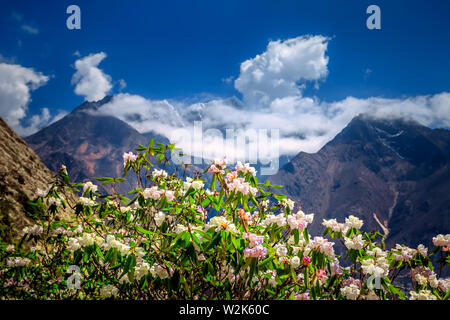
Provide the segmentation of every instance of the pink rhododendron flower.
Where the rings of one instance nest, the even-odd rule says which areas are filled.
[[[328,279],[328,275],[327,277],[325,270],[321,269],[317,269],[315,273],[316,276],[319,280],[324,281]]]
[[[303,257],[302,262],[303,266],[308,266],[311,261],[311,258],[307,256],[305,257]]]
[[[124,167],[126,166],[128,162],[135,162],[137,160],[138,156],[132,153],[133,152],[123,153],[123,163]]]
[[[262,244],[264,240],[264,236],[259,236],[255,234],[247,232],[242,234],[244,239],[249,239],[250,243],[249,245],[251,249],[252,248],[258,246]]]
[[[253,248],[245,248],[244,251],[244,256],[247,257],[257,258],[261,258],[265,257],[267,253],[267,249],[261,245],[258,245]]]

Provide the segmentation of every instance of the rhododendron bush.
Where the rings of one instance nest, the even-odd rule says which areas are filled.
[[[310,235],[308,229],[314,218],[313,214],[304,213],[300,207],[285,196],[274,193],[274,184],[258,182],[255,169],[247,164],[227,165],[226,158],[214,160],[207,170],[191,178],[186,177],[182,169],[171,175],[163,169],[168,162],[167,154],[173,150],[173,145],[154,144],[152,140],[147,146],[140,145],[135,154],[131,152],[124,154],[124,176],[120,178],[99,178],[97,182],[112,191],[107,195],[99,192],[99,186],[92,182],[71,183],[64,166],[47,190],[39,190],[30,205],[36,224],[23,230],[24,234],[20,242],[0,245],[0,296],[4,299],[325,299],[427,299],[432,300],[449,299],[450,279],[439,279],[440,272],[449,264],[450,235],[438,235],[433,239],[434,247],[429,250],[422,245],[415,249],[400,245],[390,249],[385,248],[382,234],[375,232],[367,233],[360,231],[364,222],[353,215],[340,222],[333,220],[323,220],[324,232],[320,235]],[[123,183],[127,174],[137,174],[138,186],[126,195],[115,193],[117,184]],[[68,203],[61,194],[68,189],[81,193],[77,203]],[[61,207],[73,207],[73,218],[62,219],[58,213]],[[409,275],[409,285],[403,286],[396,282],[400,271]],[[335,253],[334,243],[339,241],[347,251],[340,256]],[[160,169],[153,169],[153,156],[157,159]],[[434,270],[432,262],[440,267]]]

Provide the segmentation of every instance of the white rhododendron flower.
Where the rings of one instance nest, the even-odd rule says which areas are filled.
[[[128,162],[135,162],[137,160],[138,156],[133,154],[132,152],[128,152],[123,154],[123,164],[124,168],[126,166]]]
[[[216,232],[220,232],[222,230],[228,230],[230,224],[232,224],[232,222],[227,220],[227,218],[223,216],[216,216],[211,218],[209,224],[205,227],[207,230],[213,227]]]
[[[426,248],[423,244],[419,244],[417,248],[417,253],[423,257],[426,257],[428,253],[428,248]]]
[[[204,185],[204,182],[199,180],[196,180],[192,182],[191,186],[196,190],[198,190],[203,189]]]
[[[28,234],[26,233],[33,235],[38,235],[42,234],[43,230],[42,226],[36,225],[32,225],[34,226],[26,227],[22,230],[24,232],[22,233]]]
[[[144,198],[147,199],[159,200],[161,196],[161,192],[159,191],[157,186],[152,186],[154,187],[144,189],[143,194]]]
[[[7,259],[7,266],[10,267],[21,267],[28,266],[31,262],[31,260],[27,258],[17,257],[12,257]]]
[[[292,211],[295,205],[295,202],[288,198],[280,200],[280,205],[285,208],[288,207]]]
[[[438,280],[438,287],[444,292],[448,292],[450,289],[450,276],[449,278],[443,279]]]
[[[83,205],[86,206],[93,206],[97,203],[93,200],[85,197],[79,197],[78,202]]]
[[[174,231],[177,234],[179,234],[188,230],[189,229],[185,226],[181,224],[177,224]]]
[[[68,243],[67,247],[72,253],[77,250],[81,248],[81,246],[79,242],[78,243],[78,239],[74,238],[70,238],[68,241]]]
[[[213,160],[212,164],[219,168],[224,169],[226,168],[227,162],[226,157],[222,157],[224,158],[217,158]]]
[[[151,268],[149,264],[146,262],[142,262],[137,264],[134,271],[134,275],[135,279],[139,280],[144,276],[149,273]]]
[[[166,196],[167,201],[173,201],[175,198],[175,192],[171,190],[165,190],[161,192],[161,196],[162,195]]]
[[[438,247],[448,247],[450,244],[450,234],[442,235],[444,234],[440,234],[435,237],[433,237],[433,244]]]
[[[302,231],[306,228],[308,224],[307,220],[305,216],[297,213],[298,214],[292,214],[288,216],[287,223],[292,230],[297,229],[301,231]]]
[[[251,194],[256,197],[257,192],[257,188],[251,186],[250,183],[246,182],[244,178],[234,178],[232,181],[227,184],[227,188],[231,191],[238,192],[242,193],[244,195]]]
[[[240,161],[237,161],[237,163],[235,167],[235,169],[237,172],[241,172],[245,174],[245,173],[249,173],[253,176],[256,176],[256,172],[257,172],[254,167],[251,167],[249,163],[242,164]]]
[[[334,260],[335,255],[333,246],[336,243],[328,241],[328,239],[324,239],[323,237],[319,237],[315,236],[308,244],[308,248],[311,250],[318,250],[329,258]]]
[[[413,249],[405,246],[402,246],[398,244],[397,243],[395,249],[392,249],[394,261],[401,261],[405,262],[411,260],[414,256],[416,254],[416,250]],[[399,251],[400,251],[400,253],[396,253]],[[423,251],[422,247],[421,250]]]
[[[378,257],[380,258],[372,259],[364,259],[360,261],[363,274],[367,274],[372,275],[379,278],[383,278],[387,276],[389,271],[389,265],[387,260],[383,257]]]
[[[347,218],[345,218],[345,224],[348,228],[352,228],[359,229],[362,227],[363,223],[363,221],[356,217],[352,215],[351,215]]]
[[[83,184],[83,194],[87,192],[87,191],[91,191],[93,193],[97,192],[98,188],[98,186],[93,184],[91,181],[89,181]]]
[[[362,249],[365,243],[364,239],[362,238],[362,234],[358,234],[360,235],[354,235],[351,239],[346,237],[344,238],[345,244],[345,246],[349,249],[359,250]]]
[[[323,219],[322,225],[323,225],[327,228],[331,229],[334,232],[346,232],[344,231],[346,227],[345,224],[341,223],[338,223],[336,219],[332,219],[328,220]]]
[[[288,250],[286,246],[282,244],[279,244],[275,247],[277,255],[281,257],[283,257],[287,256]]]
[[[158,228],[159,227],[160,227],[165,220],[166,218],[166,214],[164,214],[164,213],[160,211],[155,215],[154,220],[155,218],[155,222]]]
[[[107,284],[109,285],[104,285],[100,290],[100,296],[103,300],[104,299],[117,296],[119,291],[117,287]]]
[[[161,169],[160,170],[156,169],[152,172],[152,176],[154,179],[159,178],[164,178],[168,176],[168,174],[165,170]]]
[[[130,246],[116,238],[115,236],[111,235],[107,235],[105,241],[100,245],[107,251],[112,248],[114,248],[118,250],[121,254],[123,256],[127,255],[131,249]]]
[[[360,293],[360,290],[358,286],[354,284],[350,284],[349,286],[346,286],[340,289],[340,291],[347,299],[352,300],[356,300],[358,297]]]
[[[427,290],[421,290],[418,292],[410,291],[410,299],[413,300],[437,300],[436,296],[433,295],[431,291]]]
[[[42,198],[46,196],[47,194],[47,192],[46,191],[39,188],[37,188],[35,195],[38,197],[42,197]]]
[[[48,204],[49,206],[54,205],[57,207],[60,207],[62,203],[61,201],[64,200],[63,197],[57,198],[53,197],[49,197],[51,198],[48,198]]]
[[[293,256],[290,261],[292,265],[293,268],[296,269],[299,267],[301,262],[299,257],[297,256]]]

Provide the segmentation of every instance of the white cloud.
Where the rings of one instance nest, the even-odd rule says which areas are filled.
[[[139,131],[143,133],[153,131],[170,139],[182,128],[190,137],[194,138],[194,121],[201,120],[203,132],[209,129],[219,129],[225,138],[226,129],[259,130],[267,130],[267,138],[270,139],[270,129],[278,129],[280,134],[279,145],[279,154],[294,155],[301,151],[315,153],[338,133],[356,116],[361,113],[370,114],[375,117],[384,118],[407,118],[415,120],[427,126],[442,127],[450,127],[450,93],[445,92],[437,95],[420,96],[398,99],[373,98],[361,99],[350,97],[340,101],[332,102],[321,101],[316,98],[293,96],[276,99],[271,103],[269,107],[258,109],[243,108],[231,99],[214,99],[204,103],[198,103],[187,105],[176,101],[160,100],[150,100],[137,95],[119,94],[109,103],[101,107],[98,112],[116,116],[125,121]],[[194,154],[200,150],[218,155],[222,153],[231,154],[242,156],[244,150],[235,150],[227,149],[213,140],[207,141],[186,141],[183,136],[178,136],[179,140],[172,141],[189,154]]]
[[[328,72],[327,66],[328,62],[328,58],[325,54],[328,44],[329,38],[321,36],[303,36],[282,41],[270,41],[265,52],[243,62],[240,67],[240,75],[235,81],[235,88],[243,94],[244,100],[249,106],[265,106],[275,99],[287,96],[300,96],[302,87],[298,85],[298,82],[313,81],[323,79],[327,76]]]
[[[168,100],[149,100],[137,95],[133,95],[126,93],[121,93],[114,96],[112,101],[102,106],[99,112],[106,114],[113,115],[125,121],[141,132],[146,132],[153,131],[163,135],[172,128],[184,126],[181,118],[174,106]]]
[[[30,34],[34,35],[39,34],[39,29],[35,27],[33,27],[27,24],[23,24],[21,27],[22,30]]]
[[[31,91],[35,90],[48,82],[49,77],[37,72],[30,68],[26,68],[16,64],[12,64],[0,63],[0,116],[11,126],[18,131],[21,131],[20,120],[26,116],[28,105],[31,100]]]
[[[15,64],[0,63],[0,115],[16,132],[22,136],[27,136],[32,134],[51,123],[60,119],[68,112],[60,110],[54,117],[48,108],[42,108],[40,114],[28,115],[28,106],[31,101],[31,92],[46,84],[50,78],[35,70]]]
[[[75,61],[75,67],[76,71],[72,78],[72,84],[76,86],[74,92],[78,95],[84,96],[86,101],[96,101],[105,97],[113,87],[111,83],[111,77],[103,72],[98,66],[106,57],[105,52],[99,52],[101,53],[91,54]]]
[[[118,82],[119,87],[119,91],[121,91],[125,89],[127,85],[126,81],[124,79],[120,79]]]
[[[230,77],[223,78],[221,79],[223,83],[229,84],[233,82],[234,78],[234,76],[228,76]]]
[[[0,63],[14,64],[15,64],[15,62],[16,58],[14,57],[7,57],[3,56],[0,52]]]
[[[326,77],[328,59],[325,55],[327,47],[328,38],[320,36],[313,37],[307,36],[281,41],[270,42],[265,52],[243,63],[238,77],[235,82],[235,87],[244,95],[244,102],[234,98],[227,99],[210,97],[205,102],[197,102],[147,99],[141,96],[122,93],[114,97],[111,102],[101,107],[97,112],[116,116],[125,121],[142,133],[153,131],[170,139],[181,132],[173,142],[187,153],[193,155],[200,151],[218,155],[223,154],[241,156],[245,150],[238,150],[224,146],[211,138],[202,140],[194,139],[194,121],[202,120],[202,130],[217,129],[225,135],[226,129],[243,130],[249,132],[253,130],[268,130],[266,137],[270,137],[270,129],[279,130],[279,153],[283,155],[295,155],[301,151],[308,152],[316,152],[335,136],[358,114],[364,113],[381,118],[407,118],[415,120],[427,126],[438,127],[450,127],[450,93],[444,92],[440,94],[391,99],[372,97],[364,99],[349,97],[339,101],[329,102],[314,98],[302,96],[302,89],[305,84],[298,81],[313,81],[315,84]],[[185,138],[191,136],[191,140]]]
[[[61,119],[69,113],[64,110],[58,110],[56,115],[52,116],[50,110],[47,108],[41,108],[41,114],[34,114],[28,119],[24,121],[27,125],[15,129],[22,136],[27,136],[31,135],[35,133],[41,129]]]

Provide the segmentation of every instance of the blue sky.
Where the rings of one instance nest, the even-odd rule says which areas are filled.
[[[109,54],[101,66],[114,79],[125,79],[128,91],[152,98],[189,97],[196,94],[207,93],[223,96],[238,95],[231,84],[223,83],[222,78],[238,75],[241,62],[265,50],[268,40],[284,39],[306,34],[319,34],[333,37],[328,49],[329,63],[329,76],[319,89],[310,91],[326,100],[337,100],[349,95],[360,97],[376,96],[397,97],[402,95],[431,94],[447,90],[450,86],[450,58],[450,2],[446,1],[200,1],[131,1],[59,1],[2,1],[0,7],[0,54],[23,66],[30,67],[52,77],[48,84],[33,92],[31,110],[45,106],[71,109],[83,101],[82,97],[74,95],[70,80],[73,74],[74,52],[79,51],[82,55],[102,51]],[[382,12],[382,30],[368,30],[365,25],[367,5],[378,3]],[[82,15],[82,29],[69,31],[65,25],[66,15],[65,10],[69,4],[79,4]],[[23,23],[38,29],[39,34],[29,34],[20,28]],[[23,16],[22,22],[12,18],[15,13]],[[372,71],[368,77],[363,77],[366,68]]]
[[[84,97],[76,94],[71,79],[75,72],[74,64],[76,60],[94,53],[104,52],[107,56],[98,67],[110,77],[113,88],[110,93],[120,93],[119,82],[122,78],[127,83],[124,92],[151,100],[172,99],[179,101],[203,99],[202,97],[242,97],[242,93],[234,88],[233,81],[239,77],[241,63],[266,51],[269,41],[284,40],[306,35],[328,37],[326,56],[330,59],[326,65],[327,75],[318,81],[319,86],[308,85],[301,92],[302,96],[316,97],[326,103],[341,101],[350,96],[362,99],[376,98],[397,99],[427,95],[434,95],[449,91],[450,85],[450,2],[445,0],[425,1],[372,1],[358,0],[336,1],[169,1],[62,1],[0,0],[0,59],[4,62],[30,68],[49,77],[45,84],[32,91],[22,123],[46,107],[53,113],[57,110],[70,111],[84,101]],[[67,30],[66,25],[66,7],[75,3],[81,7],[81,30]],[[381,9],[381,30],[367,30],[366,25],[366,7],[376,3]],[[339,127],[332,130],[328,139],[341,127],[341,123]]]

